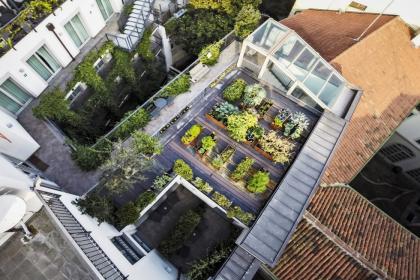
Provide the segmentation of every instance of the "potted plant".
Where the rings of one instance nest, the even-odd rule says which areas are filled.
[[[284,133],[285,136],[289,136],[293,139],[297,139],[301,137],[302,133],[307,129],[309,125],[309,121],[305,114],[301,112],[297,112],[292,115],[290,119],[285,126]]]
[[[260,105],[266,96],[266,92],[264,88],[259,84],[252,84],[254,85],[249,85],[245,87],[243,98],[243,102],[244,106],[249,107],[254,107]]]
[[[243,79],[237,79],[231,84],[223,91],[223,98],[228,101],[230,102],[234,102],[239,100],[242,96],[244,91],[247,84]]]
[[[208,153],[215,147],[216,143],[215,138],[214,140],[214,135],[210,135],[203,137],[201,140],[201,146],[198,150],[198,153],[203,156],[204,155],[207,153]]]
[[[284,124],[289,118],[291,115],[291,111],[287,108],[281,108],[278,113],[274,118],[272,123],[272,127],[275,129],[282,128]]]

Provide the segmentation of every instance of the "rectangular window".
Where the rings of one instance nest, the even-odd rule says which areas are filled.
[[[9,78],[0,85],[0,106],[1,106],[13,114],[17,114],[22,108],[25,105],[31,100],[31,96],[24,90],[16,84],[13,80]]]
[[[321,92],[319,96],[319,99],[324,102],[327,106],[331,106],[334,102],[338,96],[338,95],[344,84],[344,82],[340,79],[334,74],[333,74],[328,81],[324,88]]]
[[[103,17],[105,21],[111,16],[113,12],[112,7],[109,1],[110,0],[96,0],[98,6]]]
[[[60,66],[56,60],[49,52],[45,46],[42,46],[38,51],[27,60],[27,63],[46,81],[48,81],[52,76],[54,74],[59,70]]]
[[[79,15],[76,15],[67,23],[64,26],[69,35],[77,47],[80,48],[83,44],[87,40],[89,36],[83,24],[80,19]]]

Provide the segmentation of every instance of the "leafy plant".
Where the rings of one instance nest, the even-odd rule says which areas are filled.
[[[202,218],[200,214],[192,210],[190,210],[183,214],[180,218],[172,231],[165,240],[162,241],[159,246],[159,251],[165,256],[169,256],[179,250],[183,245],[185,241],[189,239],[200,222]]]
[[[76,144],[76,149],[72,151],[72,158],[80,168],[84,171],[90,171],[95,169],[101,166],[109,157],[111,153],[112,149],[112,142],[105,140],[101,140],[94,148],[89,146],[84,145]]]
[[[214,168],[219,169],[224,165],[224,163],[221,157],[219,156],[221,155],[218,155],[214,158],[213,159],[211,163]]]
[[[246,140],[246,136],[248,129],[257,125],[258,121],[257,117],[254,115],[248,112],[241,112],[243,113],[228,116],[227,123],[227,129],[229,133],[230,137],[236,141],[241,142]]]
[[[115,212],[115,221],[118,226],[122,228],[130,224],[132,224],[136,222],[139,216],[140,212],[138,207],[133,202],[129,202]]]
[[[236,80],[224,90],[223,94],[223,98],[228,101],[230,102],[234,102],[240,99],[241,99],[242,96],[246,86],[247,86],[247,83],[242,79],[238,79]]]
[[[147,207],[156,197],[157,195],[152,191],[148,190],[145,192],[141,193],[138,197],[135,202],[136,207],[139,209],[139,213]]]
[[[247,184],[247,188],[250,192],[255,193],[261,193],[265,192],[268,184],[270,180],[269,178],[269,174],[268,172],[258,171],[250,178]]]
[[[292,139],[297,139],[301,137],[302,133],[309,127],[309,120],[305,114],[301,112],[297,112],[291,116],[290,120],[286,125],[284,133],[285,136],[289,136],[289,134]]]
[[[219,193],[220,192],[214,192],[212,196],[212,199],[220,206],[225,209],[227,209],[231,206],[232,202],[225,196],[224,195]]]
[[[227,122],[227,120],[229,116],[239,113],[240,111],[238,107],[228,102],[222,102],[224,103],[216,104],[212,109],[211,114],[215,119],[224,123],[225,125]]]
[[[103,195],[98,192],[94,190],[86,195],[84,198],[77,198],[74,203],[78,208],[82,214],[86,214],[97,219],[98,223],[106,222],[113,223],[114,219],[115,207],[111,199],[108,195]]]
[[[248,172],[254,163],[255,161],[254,159],[247,157],[245,157],[236,167],[234,171],[230,175],[233,180],[238,181],[244,178],[244,177]]]
[[[244,105],[250,107],[254,107],[260,105],[266,96],[266,92],[264,88],[259,84],[252,84],[254,85],[249,85],[245,88],[243,97],[243,101]]]
[[[161,96],[163,97],[176,96],[180,94],[184,93],[188,91],[191,85],[190,76],[186,74],[181,74],[177,79],[166,86],[164,87],[162,93],[161,91]]]
[[[239,206],[233,206],[235,207],[230,207],[227,212],[227,216],[228,218],[232,218],[234,217],[238,219],[246,225],[249,225],[250,222],[255,219],[255,215],[254,215],[251,213],[243,211]]]
[[[163,190],[163,189],[172,179],[173,178],[169,175],[165,173],[160,176],[158,176],[154,179],[152,187],[155,191],[159,192]]]
[[[252,142],[252,141],[260,139],[264,134],[264,128],[258,125],[253,127],[252,127],[247,131],[246,140]]]
[[[186,131],[184,135],[181,139],[182,142],[187,145],[189,144],[193,141],[199,136],[202,131],[202,127],[200,125],[196,124],[194,124]]]
[[[235,33],[239,38],[243,39],[253,32],[258,26],[261,19],[261,15],[260,11],[253,6],[251,5],[246,5],[242,7],[242,8],[239,12],[236,18],[235,26],[234,27]]]
[[[273,121],[274,125],[278,127],[282,127],[287,120],[291,115],[291,113],[289,109],[287,108],[281,108],[278,113],[275,117]]]
[[[269,133],[264,135],[259,141],[261,148],[266,152],[272,156],[274,162],[283,164],[288,163],[290,159],[295,145],[288,140],[277,136],[274,131],[270,131]]]
[[[150,115],[145,109],[141,108],[138,110],[133,114],[133,112],[131,111],[126,113],[123,118],[120,125],[110,136],[111,140],[124,139],[128,138],[132,132],[133,132],[146,126],[150,120]]]
[[[191,168],[186,162],[181,159],[177,159],[174,163],[173,170],[175,173],[176,174],[181,176],[188,181],[193,179],[193,172]]]
[[[257,107],[258,114],[262,116],[264,116],[266,114],[273,104],[273,102],[272,101],[268,99],[264,99],[261,104]]]
[[[219,41],[217,42],[209,45],[202,49],[199,54],[199,59],[202,64],[208,65],[210,66],[216,64],[220,55],[220,49],[223,43],[223,41]]]
[[[201,139],[201,148],[199,150],[200,153],[203,154],[206,152],[210,151],[215,147],[216,143],[216,142],[212,136],[210,135],[208,136],[206,136]]]
[[[223,152],[215,157],[212,161],[212,165],[217,169],[219,169],[226,163],[231,159],[235,152],[235,149],[232,147],[227,147]]]
[[[202,179],[198,177],[194,177],[196,178],[192,181],[192,184],[196,186],[196,188],[202,192],[206,193],[207,194],[211,193],[213,190],[213,188],[206,182]]]
[[[145,29],[143,33],[142,38],[137,48],[137,52],[141,58],[147,61],[151,61],[155,59],[155,57],[151,49],[151,45],[152,45],[151,41],[152,31],[153,31],[151,27],[149,27]]]
[[[149,135],[147,133],[140,131],[136,131],[130,136],[132,136],[134,148],[135,148],[137,152],[147,156],[160,155],[163,149],[163,148],[161,144],[157,138]]]

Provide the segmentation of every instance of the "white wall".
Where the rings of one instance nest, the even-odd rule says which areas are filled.
[[[105,28],[105,23],[95,0],[74,0],[63,3],[55,12],[55,15],[51,14],[36,27],[36,32],[32,31],[28,34],[13,47],[17,50],[10,50],[0,58],[0,83],[11,77],[23,88],[33,96],[37,98],[47,86],[47,82],[40,77],[25,61],[40,47],[45,44],[52,54],[63,68],[71,62],[71,58],[67,52],[53,34],[53,33],[47,30],[46,25],[50,23],[54,24],[56,32],[60,38],[74,57],[78,54],[79,50],[74,44],[64,28],[64,26],[72,17],[78,13],[90,37],[97,35],[104,26]],[[115,11],[120,11],[122,7],[121,0],[109,0]]]
[[[420,28],[420,1],[416,0],[355,0],[359,3],[367,6],[367,9],[363,12],[371,13],[380,13],[390,4],[388,8],[384,12],[384,14],[392,14],[399,15],[406,23],[415,27]],[[353,1],[351,0],[296,0],[296,1],[291,11],[291,16],[297,11],[309,9],[319,9],[334,10],[349,11],[362,12],[362,11],[347,6]]]
[[[397,129],[397,133],[399,134],[408,141],[415,147],[419,150],[420,150],[420,144],[416,142],[416,140],[420,140],[420,112],[416,112],[411,116],[409,117],[401,123],[401,124]],[[420,166],[420,161],[419,164]]]
[[[25,162],[40,146],[26,131],[19,123],[18,121],[5,112],[4,113],[0,107],[0,153],[2,153]]]

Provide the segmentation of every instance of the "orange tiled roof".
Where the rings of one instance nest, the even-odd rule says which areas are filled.
[[[326,227],[347,245],[380,270],[390,279],[407,280],[420,280],[420,239],[416,237],[385,214],[350,187],[320,187],[307,209],[322,225]]]
[[[281,20],[281,23],[294,30],[322,56],[325,60],[330,61],[352,46],[357,43],[354,39],[359,37],[363,32],[376,18],[378,14],[358,13],[339,13],[335,11],[319,10],[306,10],[294,16]],[[367,36],[394,18],[396,16],[383,15],[368,29],[363,38]]]
[[[362,265],[342,250],[332,241],[304,218],[299,224],[280,261],[272,271],[280,280],[294,280],[298,279],[311,280],[333,280],[337,279],[344,280],[372,280],[376,279],[376,275]]]

